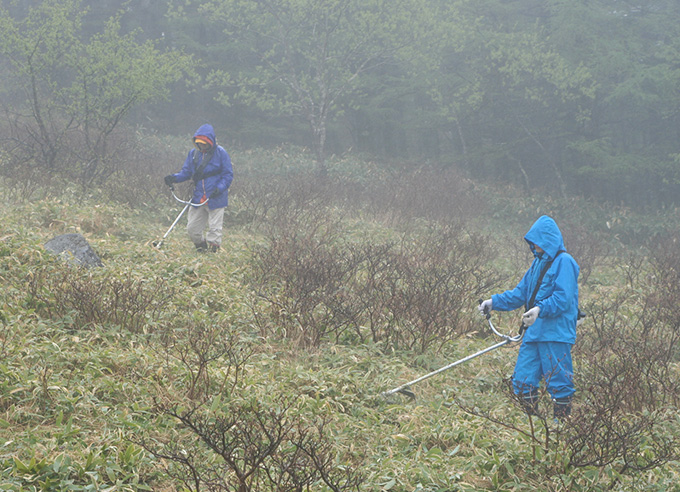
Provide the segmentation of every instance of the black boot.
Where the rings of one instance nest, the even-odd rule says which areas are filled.
[[[556,419],[564,419],[569,417],[571,413],[571,404],[572,396],[567,397],[557,398],[553,399],[553,414]]]
[[[215,253],[220,249],[220,245],[216,243],[208,243],[207,246],[208,251],[214,253]]]
[[[195,244],[195,245],[197,252],[202,253],[206,252],[208,250],[208,246],[205,240],[201,243]]]
[[[529,416],[538,415],[538,408],[539,394],[537,390],[535,390],[530,392],[526,392],[519,395],[521,405],[523,409]]]

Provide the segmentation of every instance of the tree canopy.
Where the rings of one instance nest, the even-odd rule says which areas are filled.
[[[211,83],[222,88],[217,100],[228,105],[232,97],[266,112],[296,117],[308,124],[311,132],[314,151],[320,166],[324,166],[328,121],[342,109],[342,105],[359,86],[361,76],[374,70],[394,57],[399,49],[414,43],[414,31],[409,28],[409,21],[416,12],[412,2],[400,0],[279,0],[264,2],[253,0],[220,0],[199,4],[198,11],[206,18],[220,26],[226,36],[225,42],[242,45],[250,63],[234,69],[215,67],[207,74]]]
[[[564,195],[576,194],[643,207],[667,206],[675,203],[678,192],[680,45],[680,5],[671,0],[655,0],[638,6],[614,0],[517,0],[510,2],[498,0],[237,0],[134,2],[124,0],[65,2],[29,0],[3,2],[2,45],[5,107],[33,118],[38,129],[46,115],[62,114],[64,118],[52,133],[76,124],[89,129],[92,145],[114,124],[143,117],[160,131],[185,134],[204,121],[211,121],[231,145],[262,146],[290,143],[311,148],[322,170],[329,155],[353,151],[387,161],[424,163],[465,168],[471,175]],[[57,143],[46,141],[47,127],[39,132],[45,160],[59,150]]]
[[[12,102],[21,102],[7,107],[18,132],[28,138],[23,145],[32,147],[40,162],[50,170],[60,166],[78,167],[77,178],[85,184],[104,178],[115,169],[108,147],[111,134],[135,106],[170,97],[169,85],[183,77],[188,67],[188,58],[178,52],[160,52],[151,40],[139,42],[132,33],[121,33],[119,16],[108,17],[100,32],[87,36],[83,29],[84,10],[79,0],[47,0],[29,9],[25,17],[15,18],[6,11],[0,11],[0,51],[11,69],[4,76],[14,89]]]

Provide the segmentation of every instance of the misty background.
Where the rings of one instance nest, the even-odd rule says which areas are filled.
[[[526,192],[539,191],[562,197],[574,195],[648,211],[675,206],[680,186],[680,135],[680,5],[677,1],[571,0],[321,0],[163,1],[159,0],[3,1],[0,25],[0,97],[4,114],[0,138],[3,174],[16,176],[17,165],[35,176],[66,169],[70,178],[89,185],[108,180],[121,170],[120,162],[134,157],[138,144],[153,135],[189,136],[203,122],[212,122],[220,142],[227,150],[292,145],[308,148],[323,173],[329,156],[350,154],[396,167],[456,167],[475,180],[514,184]]]
[[[680,2],[674,0],[117,0],[0,0],[0,280],[0,490],[424,490],[478,490],[676,491],[680,472],[680,270],[679,145]],[[577,392],[570,420],[555,422],[550,395],[541,394],[538,416],[528,418],[510,383],[516,351],[509,347],[412,386],[416,401],[384,392],[499,342],[477,310],[479,300],[517,284],[533,257],[523,235],[543,213],[554,217],[579,268],[579,306],[586,314],[573,349]],[[179,221],[186,218],[162,178],[179,170],[197,127],[210,122],[235,164],[222,246],[216,255],[196,252]],[[90,245],[100,261],[94,268],[77,269],[47,253],[65,237]],[[515,333],[520,312],[493,312],[498,333]],[[175,190],[181,196],[194,190],[190,180]]]

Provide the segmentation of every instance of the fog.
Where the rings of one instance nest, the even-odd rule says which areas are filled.
[[[116,130],[125,127],[161,135],[188,135],[203,122],[211,121],[223,143],[233,148],[271,147],[287,144],[307,147],[323,170],[328,156],[354,154],[389,163],[457,167],[475,179],[514,184],[526,190],[541,189],[557,197],[578,196],[654,211],[674,204],[679,191],[680,142],[678,137],[680,5],[673,1],[652,1],[638,7],[614,0],[587,2],[421,0],[392,2],[348,1],[189,2],[159,1],[4,2],[0,32],[5,149],[31,145],[20,136],[36,135],[39,158],[49,167],[62,151],[60,137],[76,128],[91,152],[87,160],[101,160]]]

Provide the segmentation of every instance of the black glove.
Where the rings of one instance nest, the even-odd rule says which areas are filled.
[[[209,196],[209,199],[213,199],[218,197],[224,192],[217,189]]]
[[[174,175],[169,175],[164,178],[164,180],[166,185],[170,187],[172,187],[173,184],[177,182],[177,181]]]

